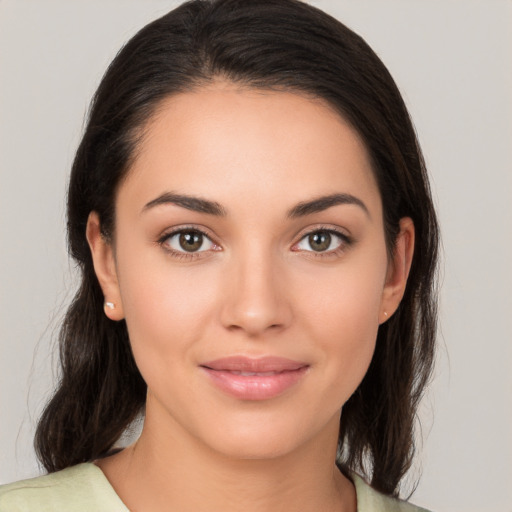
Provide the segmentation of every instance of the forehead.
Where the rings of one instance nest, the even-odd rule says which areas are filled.
[[[376,208],[380,208],[380,198],[367,151],[357,132],[324,101],[291,92],[258,90],[220,82],[189,92],[175,95],[164,100],[146,126],[137,152],[137,156],[121,189],[131,190],[139,199],[149,201],[157,195],[167,191],[189,193],[206,197],[214,195],[215,200],[223,204],[242,198],[242,204],[258,206],[258,198],[271,205],[273,200],[285,205],[310,197],[339,192],[366,196],[366,201],[377,202]]]

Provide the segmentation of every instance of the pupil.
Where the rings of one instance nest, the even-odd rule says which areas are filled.
[[[180,234],[179,241],[180,245],[184,250],[188,252],[192,252],[196,251],[201,247],[203,235],[197,232],[185,232]]]
[[[331,241],[331,236],[329,232],[320,231],[309,235],[309,241],[311,246],[314,251],[324,251],[328,249],[330,245]]]

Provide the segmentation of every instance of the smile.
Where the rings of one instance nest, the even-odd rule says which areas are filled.
[[[260,373],[256,372],[236,371],[231,371],[229,372],[235,375],[240,375],[245,377],[250,376],[266,376],[275,375],[281,372],[262,372]]]
[[[209,377],[214,386],[229,395],[241,400],[256,401],[267,400],[279,396],[300,381],[309,368],[308,364],[295,361],[289,359],[273,357],[267,357],[256,359],[235,356],[216,360],[205,363],[199,366]]]

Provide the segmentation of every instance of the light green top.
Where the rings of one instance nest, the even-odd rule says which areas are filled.
[[[91,463],[83,463],[55,473],[31,479],[0,486],[0,512],[130,512],[120,499],[99,467]],[[360,477],[356,475],[351,475],[356,489],[358,512],[429,512],[424,509],[416,507],[410,504],[384,496],[373,489]]]

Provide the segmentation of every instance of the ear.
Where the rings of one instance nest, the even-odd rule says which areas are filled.
[[[91,252],[93,261],[94,269],[104,295],[104,309],[106,316],[112,320],[117,321],[124,319],[123,309],[117,276],[117,272],[112,244],[104,238],[101,232],[101,226],[99,217],[97,213],[93,211],[89,215],[86,230],[86,236]]]
[[[411,218],[405,217],[400,220],[400,230],[395,243],[394,251],[388,265],[386,280],[383,292],[379,317],[379,324],[383,323],[391,317],[398,307],[404,294],[412,262],[414,250],[415,234],[414,224]]]

